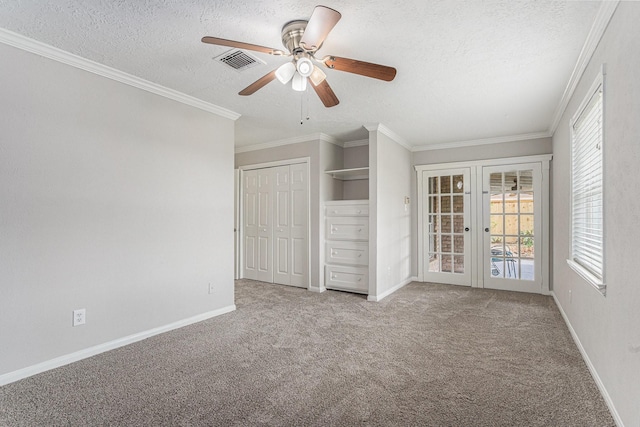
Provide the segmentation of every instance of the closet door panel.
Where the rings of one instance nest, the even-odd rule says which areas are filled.
[[[249,279],[257,280],[258,276],[257,269],[258,247],[257,248],[258,232],[258,226],[257,221],[258,217],[257,190],[257,170],[243,172],[243,202],[244,248],[243,277]]]
[[[309,282],[308,271],[309,258],[308,251],[309,244],[308,239],[309,228],[308,221],[309,214],[308,209],[309,202],[308,187],[308,163],[290,165],[290,198],[291,202],[290,247],[290,258],[291,273],[290,284],[296,286],[303,287],[307,287]]]
[[[258,195],[258,263],[257,280],[273,283],[273,182],[273,171],[269,169],[261,169],[257,171]]]
[[[290,166],[273,167],[274,186],[273,190],[274,194],[274,251],[273,255],[274,259],[274,283],[290,285],[290,245],[291,206],[290,199]]]

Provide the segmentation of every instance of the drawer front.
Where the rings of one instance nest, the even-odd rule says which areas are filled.
[[[369,208],[368,204],[361,204],[357,205],[326,205],[325,212],[327,217],[334,216],[364,216],[368,217],[369,213]]]
[[[362,293],[368,293],[368,268],[364,267],[354,267],[330,266],[328,264],[325,268],[325,286],[330,289],[347,290]]]
[[[326,263],[331,264],[358,265],[367,266],[368,264],[369,252],[369,246],[368,242],[331,241],[326,241]]]
[[[326,239],[329,240],[368,240],[369,230],[369,226],[368,217],[331,217],[326,219]]]

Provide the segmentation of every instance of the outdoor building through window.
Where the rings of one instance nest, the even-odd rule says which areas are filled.
[[[571,122],[572,156],[571,187],[572,191],[571,256],[568,264],[590,283],[604,293],[603,216],[603,75],[601,74],[591,88]]]

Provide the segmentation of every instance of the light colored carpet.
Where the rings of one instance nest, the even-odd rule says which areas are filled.
[[[301,289],[240,280],[236,284],[237,311],[152,338],[17,382],[0,388],[0,426],[115,425],[138,426],[299,425],[546,426],[613,426],[613,421],[551,297],[420,283],[411,284],[378,303],[368,302],[360,295],[329,291],[319,295]]]

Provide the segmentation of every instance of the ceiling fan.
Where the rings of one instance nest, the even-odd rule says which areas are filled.
[[[395,68],[372,63],[329,55],[316,59],[316,54],[329,33],[340,19],[342,15],[337,11],[321,5],[315,7],[309,20],[296,20],[286,23],[282,29],[282,41],[288,52],[258,45],[219,38],[206,36],[202,38],[202,42],[217,45],[249,50],[273,55],[292,56],[292,61],[286,63],[265,75],[238,93],[244,96],[251,95],[272,81],[276,79],[285,84],[292,80],[292,89],[305,92],[308,81],[326,107],[333,107],[340,102],[326,80],[326,75],[317,64],[322,65],[327,68],[351,73],[387,81],[392,81],[397,73]]]

